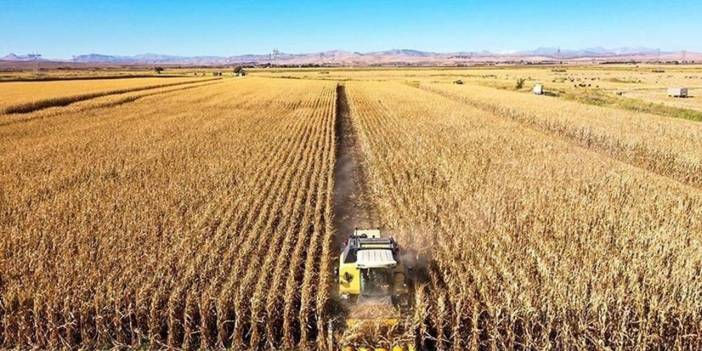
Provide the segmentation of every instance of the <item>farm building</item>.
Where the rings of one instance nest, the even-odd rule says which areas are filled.
[[[544,93],[544,89],[542,84],[537,84],[533,87],[532,92],[536,95],[543,95]]]
[[[668,88],[667,92],[668,96],[682,98],[688,97],[688,89],[686,88]]]

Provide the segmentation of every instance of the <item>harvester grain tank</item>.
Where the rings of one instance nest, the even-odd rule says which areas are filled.
[[[393,238],[382,238],[379,229],[370,229],[362,230],[356,229],[346,242],[339,259],[338,277],[339,287],[338,291],[342,299],[354,302],[369,300],[379,301],[383,300],[396,306],[406,307],[409,303],[410,284],[410,271],[413,267],[408,267],[400,258],[400,248]]]

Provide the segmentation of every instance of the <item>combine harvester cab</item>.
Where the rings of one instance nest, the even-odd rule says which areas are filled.
[[[401,258],[399,246],[393,238],[383,238],[379,229],[356,229],[344,244],[340,257],[336,277],[338,284],[338,295],[348,310],[345,321],[345,330],[363,340],[365,336],[377,336],[385,340],[393,340],[393,335],[402,333],[403,315],[409,312],[413,285],[413,268],[411,263]],[[395,345],[383,341],[388,346],[368,345],[364,342],[353,342],[354,346],[342,346],[343,351],[377,350],[394,351],[414,351],[415,347],[411,344]]]

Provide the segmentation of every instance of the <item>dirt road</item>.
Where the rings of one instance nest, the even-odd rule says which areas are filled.
[[[344,86],[340,84],[337,88],[337,106],[336,133],[337,137],[336,162],[334,169],[335,182],[334,187],[334,213],[335,245],[338,249],[343,242],[352,232],[356,228],[370,228],[379,226],[373,213],[372,206],[373,201],[369,198],[366,185],[366,176],[361,163],[362,158],[357,135],[351,116]]]

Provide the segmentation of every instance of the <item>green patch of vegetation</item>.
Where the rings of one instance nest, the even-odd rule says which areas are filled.
[[[702,121],[702,112],[694,110],[670,106],[659,103],[652,103],[630,98],[623,98],[617,105],[629,110],[637,111],[672,117],[686,119],[696,121]]]
[[[571,91],[567,92],[562,95],[566,99],[588,104],[600,106],[604,106],[611,105],[615,103],[616,99],[600,91],[594,90],[584,90],[582,91]]]
[[[694,110],[669,106],[664,104],[648,102],[638,99],[613,96],[598,90],[586,90],[588,91],[569,92],[559,95],[566,99],[593,105],[602,106],[614,107],[637,112],[649,113],[658,115],[697,121],[702,121],[702,112]]]
[[[620,78],[615,78],[617,77],[608,79],[608,81],[616,83],[620,83],[631,84],[641,83],[641,80],[632,79]]]

